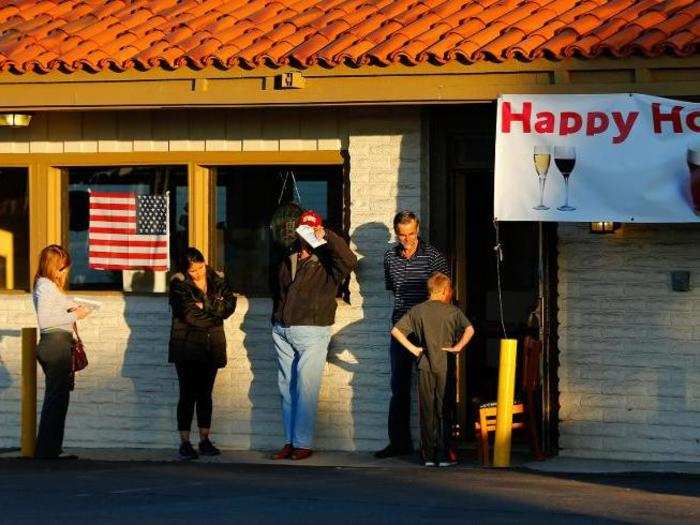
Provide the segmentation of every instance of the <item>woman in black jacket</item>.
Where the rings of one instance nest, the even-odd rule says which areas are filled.
[[[179,452],[181,459],[196,459],[198,455],[190,441],[191,425],[196,404],[200,440],[198,448],[201,455],[213,456],[221,453],[209,440],[212,409],[212,391],[218,369],[227,365],[226,340],[222,322],[235,311],[236,299],[223,276],[206,265],[203,254],[191,246],[185,252],[179,265],[179,272],[172,277],[170,284],[170,303],[173,315],[169,349],[169,361],[175,364],[179,382],[180,393],[177,410],[177,419],[181,442]]]

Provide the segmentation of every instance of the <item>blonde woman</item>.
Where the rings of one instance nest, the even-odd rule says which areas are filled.
[[[75,456],[61,456],[65,422],[74,377],[71,350],[73,339],[73,323],[84,318],[90,313],[88,309],[75,303],[65,295],[64,290],[71,263],[70,254],[59,245],[50,245],[42,250],[33,284],[33,301],[37,316],[40,339],[37,351],[38,360],[45,374],[45,393],[37,441],[36,457],[47,459],[66,458],[75,459]]]

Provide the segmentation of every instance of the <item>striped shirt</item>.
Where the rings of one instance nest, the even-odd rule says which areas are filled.
[[[400,243],[386,251],[384,258],[385,284],[387,290],[394,292],[394,305],[392,315],[392,324],[396,323],[404,314],[414,306],[428,299],[427,280],[432,273],[438,271],[450,276],[447,260],[437,249],[419,239],[418,247],[415,253],[409,260],[402,256],[403,246]]]

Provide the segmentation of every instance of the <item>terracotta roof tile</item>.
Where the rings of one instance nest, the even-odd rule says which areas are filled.
[[[620,57],[633,55],[656,56],[663,54],[686,56],[697,53],[700,48],[700,0],[114,0],[107,2],[92,0],[0,0],[0,70],[14,72],[87,69],[94,72],[103,69],[202,67],[213,65],[221,68],[293,65],[300,68],[319,63],[324,66],[431,62],[440,64],[453,60],[469,63],[482,60],[499,61],[514,58],[525,61],[543,57],[558,59],[571,56],[590,58],[605,53]]]

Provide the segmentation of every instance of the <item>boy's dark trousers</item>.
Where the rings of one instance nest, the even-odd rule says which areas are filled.
[[[42,334],[37,350],[37,357],[46,377],[46,386],[37,441],[36,458],[51,458],[60,456],[64,434],[65,421],[69,403],[70,391],[73,386],[74,377],[72,367],[72,357],[71,350],[73,338],[71,332],[58,331]]]
[[[446,371],[435,372],[429,369],[419,368],[419,395],[421,438],[421,447],[424,460],[438,462],[448,460],[447,441],[449,423],[445,408]]]

